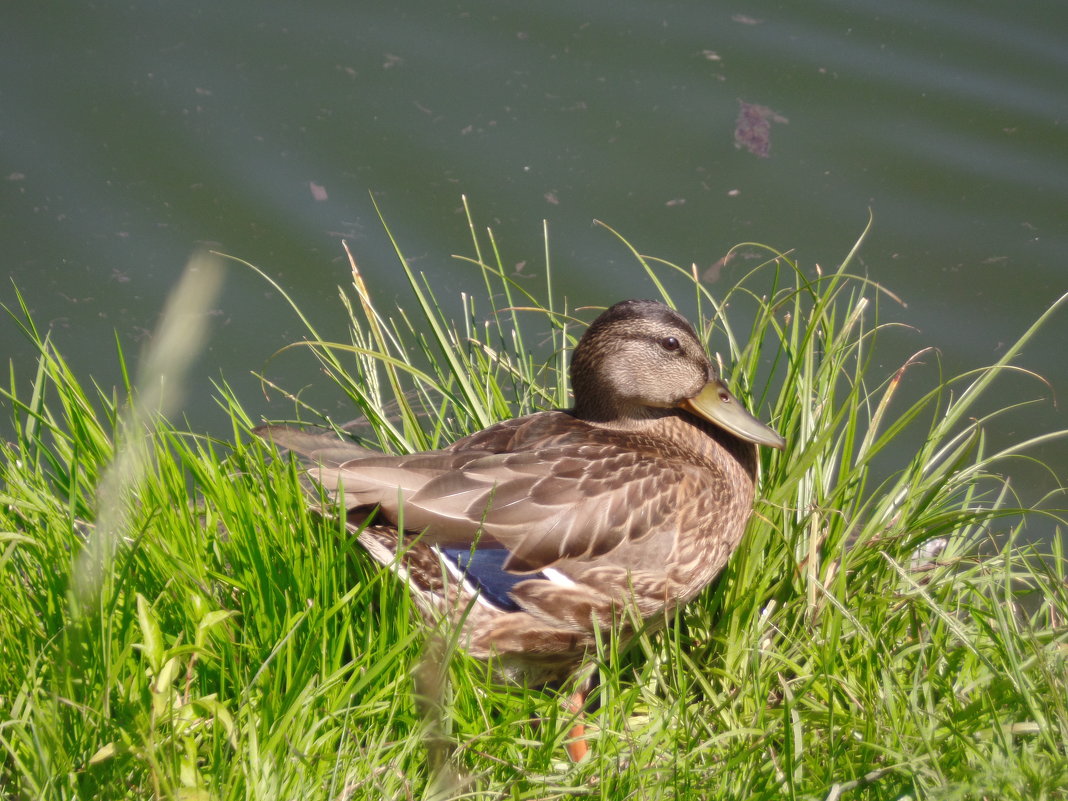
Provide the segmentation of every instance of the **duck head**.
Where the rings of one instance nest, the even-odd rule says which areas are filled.
[[[628,300],[613,305],[593,321],[577,345],[571,363],[571,383],[575,398],[574,415],[586,420],[611,425],[624,425],[664,415],[665,410],[682,410],[705,420],[744,440],[757,444],[782,449],[786,442],[780,435],[757,419],[730,393],[687,320],[663,303],[647,300]]]

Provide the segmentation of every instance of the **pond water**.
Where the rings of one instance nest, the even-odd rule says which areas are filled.
[[[471,252],[460,196],[469,197],[478,222],[493,227],[505,253],[535,284],[544,267],[541,221],[548,220],[557,285],[573,305],[609,303],[653,289],[617,240],[590,221],[605,220],[648,254],[707,269],[741,240],[792,250],[805,268],[838,263],[874,214],[860,268],[908,304],[883,307],[883,316],[913,326],[886,358],[889,371],[903,355],[932,344],[949,374],[989,364],[1068,286],[1068,5],[1004,0],[765,2],[447,2],[130,2],[43,2],[9,7],[1,33],[0,248],[14,284],[82,376],[115,382],[114,333],[135,354],[192,251],[203,243],[259,265],[287,289],[330,335],[344,332],[336,287],[348,281],[341,239],[349,241],[379,302],[408,303],[400,270],[371,203],[371,192],[415,267],[428,273],[440,299],[471,287],[472,273],[448,254]],[[215,310],[213,336],[185,412],[196,430],[226,431],[210,382],[224,376],[253,412],[270,410],[251,374],[303,331],[278,297],[253,272],[234,268]],[[1068,396],[1068,316],[1059,314],[1019,361],[1049,381],[1006,382],[1004,398],[1046,398],[991,428],[994,444],[1068,426],[1051,398]],[[29,378],[34,356],[7,318],[0,320],[0,340],[18,375]],[[1019,482],[1028,498],[1053,485],[1042,472],[1021,464]],[[315,371],[289,357],[274,377],[315,383]],[[1065,476],[1068,458],[1062,443],[1036,452]],[[724,286],[737,276],[729,266],[717,275]],[[11,284],[0,288],[0,302],[16,298]]]

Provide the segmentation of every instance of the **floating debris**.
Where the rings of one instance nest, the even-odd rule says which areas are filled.
[[[760,157],[767,158],[770,154],[770,132],[772,123],[788,123],[788,119],[779,114],[768,107],[739,100],[740,109],[735,128],[734,137],[736,147],[743,148]]]
[[[708,267],[701,275],[701,280],[707,283],[714,283],[719,280],[721,272],[736,255],[734,251],[730,251],[724,256]]]

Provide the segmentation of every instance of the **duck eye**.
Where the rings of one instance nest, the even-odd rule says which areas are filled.
[[[660,345],[667,351],[672,352],[680,350],[681,345],[677,338],[670,336],[660,340]]]

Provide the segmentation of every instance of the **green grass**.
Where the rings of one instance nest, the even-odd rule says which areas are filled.
[[[231,435],[214,439],[165,422],[174,402],[154,392],[164,371],[172,381],[187,357],[162,345],[117,392],[85,385],[21,308],[10,311],[41,351],[35,376],[12,376],[1,394],[14,432],[0,468],[0,796],[7,798],[346,799],[383,798],[1068,799],[1068,586],[1057,534],[1042,554],[1017,546],[1021,529],[1060,531],[1057,513],[1021,509],[999,472],[1034,442],[991,453],[984,431],[1000,413],[989,388],[1027,379],[1011,362],[1056,305],[994,365],[945,381],[914,359],[884,372],[875,309],[892,296],[850,271],[853,253],[834,271],[804,270],[783,253],[748,245],[765,257],[723,296],[715,297],[686,270],[632,251],[660,293],[698,322],[713,351],[721,349],[734,390],[790,440],[785,453],[764,451],[758,509],[724,576],[665,631],[640,639],[626,654],[604,642],[590,758],[572,766],[559,747],[571,723],[554,693],[495,686],[483,666],[461,655],[432,653],[403,586],[377,569],[339,524],[308,513],[294,466],[248,434],[254,422],[224,385],[218,398],[233,420]],[[310,321],[304,347],[351,400],[367,442],[390,451],[437,447],[495,420],[567,403],[566,354],[586,319],[553,293],[547,240],[544,286],[537,298],[508,278],[492,234],[472,227],[471,275],[484,282],[481,297],[465,296],[461,320],[446,319],[425,276],[409,273],[413,295],[409,310],[377,307],[357,273],[343,300],[353,319],[351,342],[325,344]],[[293,416],[311,422],[328,422],[297,401]]]

